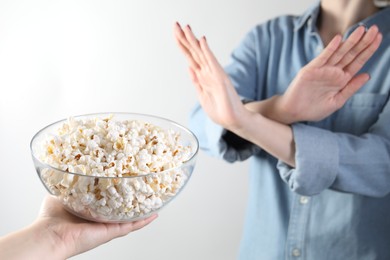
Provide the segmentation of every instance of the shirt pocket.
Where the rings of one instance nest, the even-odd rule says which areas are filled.
[[[369,128],[376,122],[388,98],[388,94],[362,93],[357,93],[349,99],[343,107],[333,115],[335,116],[331,118],[332,129],[337,132],[343,132],[358,135],[368,132]]]

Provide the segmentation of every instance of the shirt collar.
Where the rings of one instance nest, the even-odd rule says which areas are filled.
[[[312,32],[316,31],[316,22],[319,14],[320,8],[320,0],[317,0],[317,2],[304,12],[303,15],[298,18],[295,22],[294,26],[294,30],[297,31],[304,27],[307,23],[310,28]]]
[[[384,8],[373,15],[350,27],[347,31],[344,37],[348,37],[358,26],[363,25],[367,28],[371,27],[373,25],[377,25],[380,32],[384,35],[390,32],[390,7],[386,7],[388,8]],[[310,27],[310,31],[313,32],[317,31],[316,25],[320,10],[320,0],[318,0],[315,4],[310,7],[305,13],[296,20],[294,26],[294,30],[297,31],[304,27],[306,25]]]
[[[345,37],[349,36],[358,26],[363,25],[367,28],[369,28],[373,25],[377,25],[380,32],[384,35],[388,34],[390,31],[390,7],[386,7],[379,11],[373,15],[350,27],[347,31],[345,35]]]

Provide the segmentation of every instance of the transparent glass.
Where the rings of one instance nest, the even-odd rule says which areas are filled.
[[[191,147],[191,154],[188,160],[178,167],[140,176],[122,177],[99,177],[62,171],[45,163],[40,160],[42,144],[48,137],[56,134],[56,130],[67,120],[65,119],[54,123],[42,129],[32,138],[30,146],[34,165],[40,179],[48,192],[62,202],[66,210],[77,216],[92,221],[110,223],[121,223],[133,221],[145,218],[162,209],[182,191],[189,180],[194,168],[199,147],[197,139],[193,133],[184,127],[172,121],[155,116],[131,113],[102,113],[74,116],[75,119],[99,118],[114,115],[114,120],[137,120],[149,123],[165,129],[171,129],[180,134],[181,145]]]

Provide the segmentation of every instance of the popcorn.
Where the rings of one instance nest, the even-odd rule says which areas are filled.
[[[43,162],[61,170],[46,168],[41,171],[42,180],[51,193],[58,196],[69,209],[79,215],[88,219],[106,221],[124,221],[145,217],[152,212],[156,211],[173,198],[183,186],[190,174],[189,169],[178,167],[191,157],[192,152],[191,147],[183,146],[180,142],[180,134],[170,129],[166,130],[152,124],[134,120],[117,121],[111,116],[107,118],[94,118],[81,120],[70,117],[58,130],[56,135],[51,137],[43,142],[43,154],[39,157]]]

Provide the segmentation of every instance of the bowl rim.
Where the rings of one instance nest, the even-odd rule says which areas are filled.
[[[62,173],[85,177],[111,179],[129,179],[143,177],[153,176],[163,174],[181,168],[195,159],[199,151],[199,143],[198,139],[194,133],[190,130],[182,125],[172,120],[162,117],[149,114],[129,112],[102,112],[98,113],[81,114],[61,119],[54,122],[42,128],[37,132],[35,133],[30,142],[30,150],[33,160],[37,161],[45,167]],[[46,130],[51,127],[62,122],[64,122],[70,118],[76,118],[85,117],[98,116],[100,115],[113,115],[115,118],[115,115],[133,115],[137,116],[154,118],[156,119],[165,121],[177,127],[192,136],[196,144],[195,150],[191,154],[190,158],[183,162],[181,165],[158,172],[153,172],[141,175],[133,176],[99,176],[89,175],[72,172],[65,171],[51,165],[43,162],[38,158],[34,152],[33,147],[33,143],[36,138]]]

